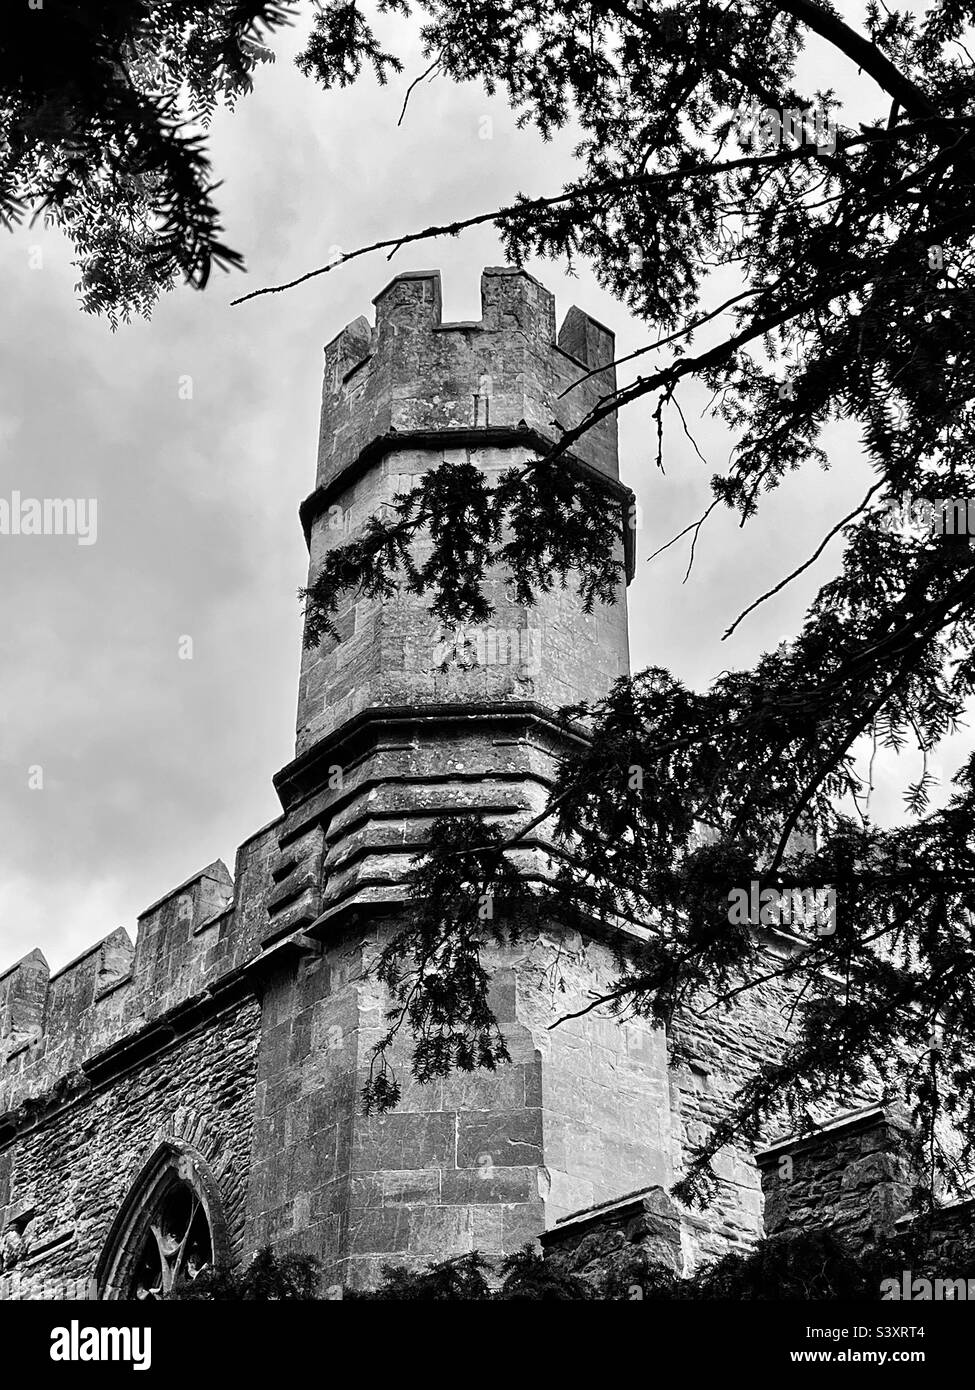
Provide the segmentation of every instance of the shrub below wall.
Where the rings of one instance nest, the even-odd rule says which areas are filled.
[[[624,1250],[618,1270],[602,1268],[599,1285],[548,1262],[530,1246],[504,1260],[497,1270],[478,1251],[416,1271],[402,1266],[385,1266],[383,1282],[373,1291],[323,1289],[319,1261],[308,1255],[275,1256],[269,1249],[261,1250],[243,1271],[209,1270],[170,1294],[174,1301],[302,1301],[338,1297],[352,1301],[624,1301],[790,1300],[808,1301],[849,1300],[880,1301],[883,1281],[893,1279],[901,1289],[905,1270],[911,1279],[967,1280],[975,1290],[975,1237],[953,1250],[956,1266],[949,1270],[933,1265],[916,1234],[891,1241],[867,1257],[856,1257],[838,1240],[827,1232],[769,1238],[747,1255],[730,1254],[683,1279],[662,1264],[646,1264],[635,1283],[632,1253]]]

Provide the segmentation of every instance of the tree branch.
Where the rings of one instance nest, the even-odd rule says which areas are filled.
[[[897,99],[905,110],[917,117],[939,117],[939,110],[923,91],[909,79],[868,39],[851,28],[834,13],[811,0],[778,0],[778,10],[788,14],[829,42],[853,61],[893,97]]]
[[[863,511],[871,498],[883,485],[882,481],[872,486],[857,508],[839,521],[826,535],[814,553],[801,565],[772,588],[763,594],[744,610],[739,615],[722,636],[723,641],[730,637],[744,618],[764,602],[779,592],[814,563],[823,552],[831,539],[847,524]]]
[[[711,178],[739,169],[792,164],[796,161],[821,158],[816,145],[800,145],[795,149],[785,149],[762,155],[744,156],[718,164],[706,161],[678,169],[628,175],[589,186],[583,186],[555,195],[529,200],[449,223],[430,226],[420,231],[381,240],[346,253],[329,263],[279,285],[263,287],[231,301],[232,307],[266,295],[285,292],[367,254],[382,250],[397,250],[402,246],[442,236],[454,236],[475,226],[505,221],[583,198],[595,198],[607,193],[701,177]],[[975,125],[975,117],[958,117],[950,121],[922,122],[898,127],[894,130],[878,129],[863,130],[860,134],[837,142],[837,150],[846,150],[884,140],[910,138],[934,125]]]

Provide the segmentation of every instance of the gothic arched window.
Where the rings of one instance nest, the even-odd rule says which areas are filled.
[[[225,1229],[216,1182],[200,1153],[174,1140],[161,1145],[140,1173],[114,1221],[95,1275],[102,1299],[160,1299],[170,1292],[177,1280],[193,1280],[204,1268],[228,1263]]]

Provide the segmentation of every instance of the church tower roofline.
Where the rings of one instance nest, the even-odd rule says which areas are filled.
[[[443,323],[440,271],[405,272],[394,277],[374,299],[375,325],[358,316],[326,345],[316,493],[331,486],[381,441],[399,448],[415,437],[502,428],[530,430],[543,442],[553,443],[587,414],[601,397],[615,389],[614,335],[594,318],[572,305],[557,333],[554,296],[529,273],[518,268],[488,267],[481,275],[481,318],[475,321]],[[577,445],[575,456],[607,478],[618,479],[616,420],[613,415],[592,428]]]

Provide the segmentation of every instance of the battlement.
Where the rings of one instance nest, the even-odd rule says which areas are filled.
[[[573,305],[556,334],[555,296],[524,270],[491,266],[481,273],[481,319],[475,322],[443,323],[440,271],[408,272],[396,276],[375,298],[375,327],[360,315],[326,346],[317,485],[318,492],[331,486],[368,451],[405,447],[435,433],[445,444],[476,432],[520,430],[554,442],[562,432],[579,422],[601,396],[615,388],[614,334]],[[613,479],[619,478],[615,415],[589,432],[574,451],[576,456]]]
[[[126,1040],[152,1031],[155,1025],[193,1000],[213,993],[220,983],[260,955],[269,935],[267,902],[270,864],[279,853],[278,821],[245,842],[238,851],[236,883],[221,860],[214,862],[149,906],[139,917],[135,943],[121,926],[53,974],[42,952],[36,949],[0,973],[0,1116],[28,1099],[50,1093],[63,1079],[80,1070],[90,1070],[98,1057]]]

